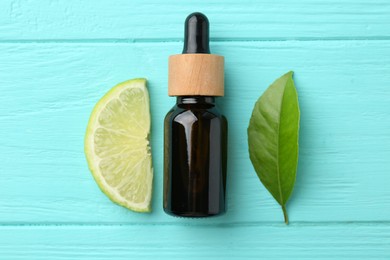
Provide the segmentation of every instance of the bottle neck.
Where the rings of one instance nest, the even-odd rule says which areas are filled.
[[[211,105],[215,105],[215,97],[211,96],[178,96],[176,102],[177,105],[188,104],[200,104]]]

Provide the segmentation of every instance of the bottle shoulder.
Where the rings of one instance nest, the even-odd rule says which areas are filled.
[[[222,121],[226,121],[225,117],[215,105],[207,107],[194,105],[188,106],[182,106],[175,104],[172,108],[167,114],[164,121],[177,122],[190,121],[205,120],[209,120],[218,119]]]

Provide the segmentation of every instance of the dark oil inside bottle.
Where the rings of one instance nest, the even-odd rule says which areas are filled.
[[[186,217],[204,217],[218,215],[225,212],[226,175],[227,145],[227,120],[219,111],[215,105],[215,98],[204,96],[177,97],[177,103],[167,115],[164,124],[165,137],[164,142],[164,211],[171,215]]]

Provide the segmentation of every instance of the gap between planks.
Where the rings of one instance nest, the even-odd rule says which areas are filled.
[[[32,43],[43,44],[64,43],[73,44],[116,43],[152,43],[181,42],[184,40],[181,38],[113,38],[93,38],[91,39],[23,39],[19,40],[11,39],[0,39],[0,44],[27,44]],[[390,36],[372,36],[368,37],[295,37],[287,38],[283,37],[265,38],[211,38],[211,42],[275,42],[298,41],[306,42],[325,41],[386,41],[390,40]]]
[[[222,228],[247,227],[255,226],[260,227],[320,227],[331,226],[335,227],[340,226],[347,227],[364,226],[368,227],[373,226],[390,226],[390,221],[323,221],[317,222],[301,221],[291,222],[288,226],[283,222],[260,221],[246,222],[236,222],[214,223],[196,223],[196,219],[193,223],[185,222],[163,222],[141,223],[109,222],[105,223],[93,222],[44,222],[40,223],[14,222],[6,222],[0,223],[0,229],[4,227],[73,227],[77,226],[90,227],[97,227],[134,226],[186,226],[209,227]]]

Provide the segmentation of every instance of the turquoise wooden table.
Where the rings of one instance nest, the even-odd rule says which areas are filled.
[[[284,259],[390,259],[390,2],[386,0],[311,1],[307,0],[209,1],[184,2],[177,0],[155,1],[61,1],[4,0],[0,3],[0,259]],[[167,96],[167,60],[169,55],[181,52],[184,18],[193,11],[203,11],[211,21],[212,52],[224,55],[226,60],[226,97],[217,101],[229,119],[228,213],[221,217],[197,220],[168,217],[162,210],[162,183],[163,117],[176,100]],[[153,157],[155,170],[153,208],[152,214],[137,214],[110,202],[98,188],[88,170],[83,151],[83,140],[88,118],[95,102],[115,84],[133,77],[147,77],[151,96]],[[301,109],[300,156],[296,186],[288,208],[291,224],[285,226],[280,208],[260,183],[251,165],[248,154],[246,130],[254,102],[272,81],[289,70],[294,70]]]

